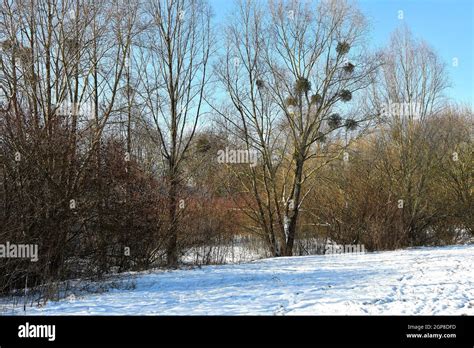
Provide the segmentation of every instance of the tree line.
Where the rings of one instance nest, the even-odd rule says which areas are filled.
[[[447,68],[431,46],[401,25],[384,49],[374,50],[369,45],[369,23],[356,4],[344,1],[236,1],[234,11],[217,24],[210,5],[205,0],[167,0],[150,2],[135,0],[2,0],[0,15],[0,179],[0,243],[38,244],[39,260],[0,259],[0,292],[43,284],[50,292],[52,282],[74,278],[98,278],[114,272],[145,269],[157,266],[178,267],[186,252],[200,246],[225,244],[240,236],[255,236],[271,256],[292,256],[298,244],[318,237],[344,244],[364,244],[367,250],[383,250],[412,246],[448,244],[468,240],[473,234],[473,110],[445,97],[450,84]]]

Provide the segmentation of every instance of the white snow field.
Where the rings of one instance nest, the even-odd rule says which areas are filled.
[[[421,248],[377,253],[295,257],[264,259],[245,264],[212,266],[188,270],[142,272],[132,276],[137,288],[128,290],[113,290],[103,293],[72,297],[56,302],[50,302],[43,307],[29,307],[24,313],[22,308],[17,311],[7,310],[3,314],[52,315],[367,315],[474,315],[474,245],[431,248]]]

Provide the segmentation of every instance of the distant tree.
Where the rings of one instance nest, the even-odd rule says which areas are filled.
[[[435,137],[438,130],[427,125],[427,121],[442,112],[447,102],[443,94],[448,85],[445,67],[436,53],[424,41],[416,39],[406,26],[394,32],[388,47],[383,54],[383,66],[375,99],[379,104],[378,110],[383,110],[381,131],[378,141],[383,160],[380,164],[390,184],[391,195],[404,202],[401,211],[402,233],[407,234],[410,243],[416,245],[424,242],[420,234],[430,217],[426,193],[432,180],[434,171],[442,154],[436,151],[436,147],[429,143],[429,139]]]

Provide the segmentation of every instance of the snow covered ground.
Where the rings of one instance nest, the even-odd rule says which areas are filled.
[[[474,245],[426,248],[374,253],[295,257],[266,259],[244,264],[203,267],[199,269],[140,273],[133,276],[137,288],[128,290],[112,290],[108,292],[67,298],[57,302],[49,302],[45,307],[28,307],[25,314],[32,315],[252,315],[361,315],[370,314],[393,315],[401,314],[410,315],[474,315]],[[3,314],[16,313],[10,309]],[[22,307],[16,314],[24,314]]]

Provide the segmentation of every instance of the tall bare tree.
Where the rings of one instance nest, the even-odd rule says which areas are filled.
[[[180,0],[155,1],[146,5],[142,14],[146,29],[138,46],[137,60],[140,67],[140,98],[143,104],[144,122],[162,155],[165,174],[168,187],[169,237],[167,248],[167,264],[172,267],[177,265],[179,256],[178,233],[178,209],[180,190],[184,181],[182,166],[204,110],[204,98],[209,80],[208,68],[212,42],[210,18],[211,14],[209,5],[205,1],[197,0],[188,1]]]
[[[258,4],[250,1],[242,1],[237,12],[227,29],[226,52],[217,69],[217,73],[238,117],[221,113],[233,126],[236,134],[241,137],[248,148],[255,148],[261,155],[262,167],[252,169],[252,179],[248,191],[255,197],[257,208],[250,214],[267,237],[275,255],[291,255],[297,230],[298,219],[304,199],[311,191],[311,187],[304,188],[305,183],[320,167],[307,167],[307,161],[322,156],[317,142],[344,127],[354,129],[370,115],[358,114],[347,104],[358,91],[370,85],[379,62],[372,59],[363,45],[367,23],[357,8],[344,1],[307,2],[291,1],[273,1],[269,3],[270,12],[265,10]],[[339,150],[326,157],[322,165],[338,157],[343,151]]]

